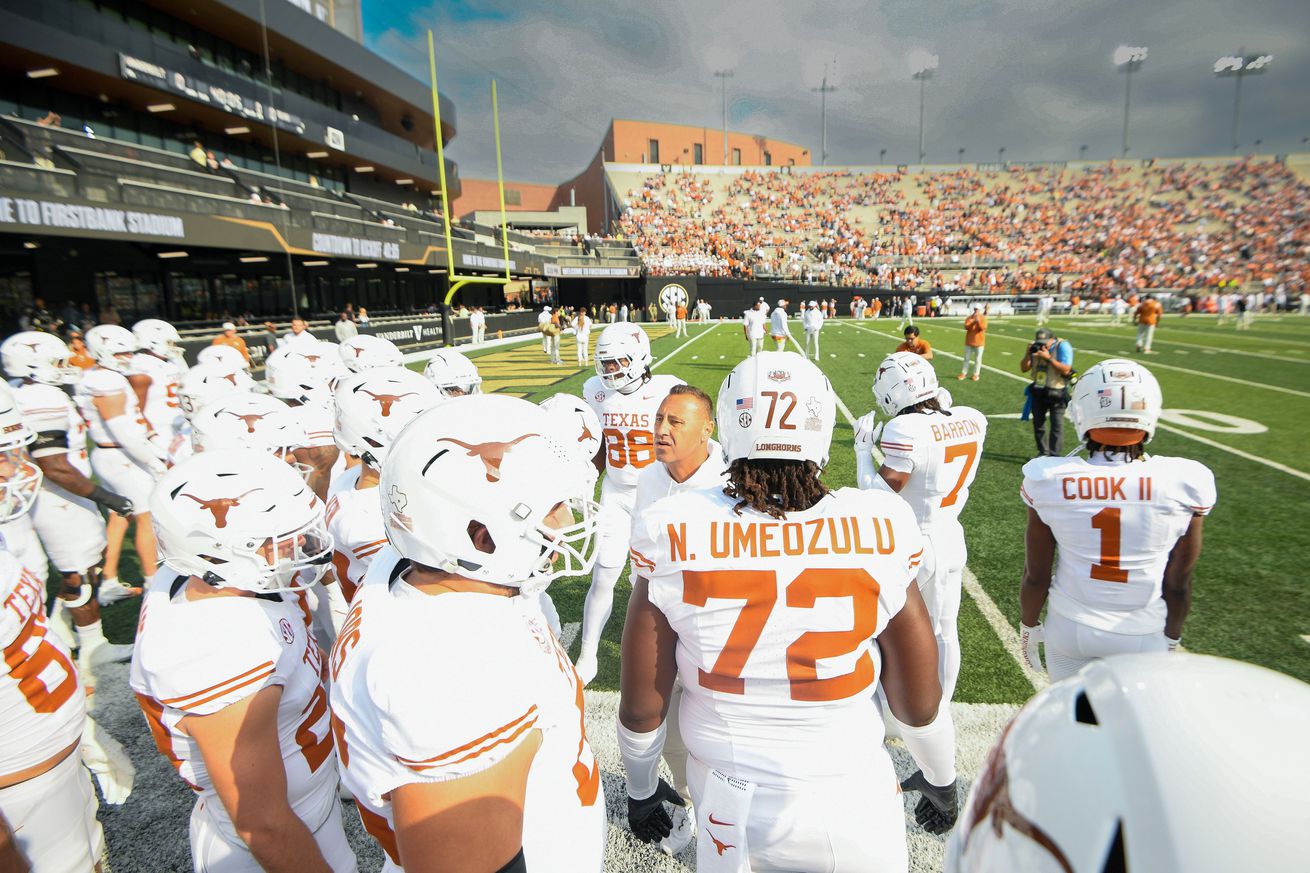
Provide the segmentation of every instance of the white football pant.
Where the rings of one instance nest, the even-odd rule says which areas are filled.
[[[190,842],[195,873],[262,873],[263,869],[243,843],[232,843],[224,838],[218,826],[211,821],[204,798],[196,801],[190,820]],[[334,800],[330,814],[312,835],[333,873],[357,873],[358,863],[344,832],[340,802]]]
[[[805,331],[805,351],[807,356],[811,356],[816,360],[820,358],[819,337],[819,331]]]
[[[942,690],[942,703],[947,705],[951,701],[960,670],[961,654],[958,630],[958,616],[961,600],[962,580],[967,554],[962,527],[957,522],[924,529],[925,552],[918,576],[918,583],[931,620],[939,651],[939,679]]]
[[[577,362],[580,364],[585,364],[589,362],[589,331],[576,335],[576,350]]]
[[[107,543],[105,521],[95,503],[87,498],[76,496],[47,480],[43,485],[31,515],[33,524],[49,559],[61,573],[84,572],[100,563]]]
[[[1123,634],[1092,628],[1048,610],[1045,626],[1045,661],[1050,679],[1054,682],[1072,675],[1093,660],[1119,654],[1154,652],[1168,652],[1168,646],[1163,633]]]
[[[599,539],[596,563],[593,569],[592,580],[585,600],[581,636],[581,654],[594,656],[598,649],[600,639],[611,613],[616,583],[627,563],[631,532],[631,518],[635,497],[635,487],[616,486],[607,475],[601,486],[601,517],[599,525]]]
[[[79,751],[75,748],[66,758],[46,773],[0,791],[0,810],[7,820],[15,842],[37,873],[85,873],[94,869],[104,854],[104,834],[96,818],[97,802],[90,772],[83,768]]]
[[[1142,351],[1150,351],[1155,331],[1156,325],[1152,325],[1138,324],[1136,344],[1137,348]]]
[[[984,346],[969,346],[965,345],[961,373],[961,375],[968,375],[968,370],[972,364],[974,376],[979,376],[982,365]]]
[[[149,501],[155,482],[153,474],[146,468],[138,464],[123,450],[112,448],[96,448],[90,456],[92,469],[107,489],[126,497],[133,502],[134,515],[149,513]]]
[[[763,341],[763,337],[758,338],[750,338],[750,356],[754,356],[762,350]]]

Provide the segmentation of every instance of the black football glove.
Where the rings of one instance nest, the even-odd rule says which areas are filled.
[[[132,501],[126,497],[106,489],[100,486],[96,486],[89,497],[96,503],[104,506],[119,515],[125,517],[130,517],[134,509]]]
[[[667,802],[679,806],[685,806],[685,801],[666,781],[660,778],[656,791],[648,798],[638,801],[628,796],[628,820],[631,831],[638,840],[647,843],[658,842],[669,835],[672,829],[672,819],[663,802]]]
[[[920,769],[901,783],[902,792],[917,791],[922,795],[915,809],[915,817],[918,824],[923,828],[933,834],[943,834],[953,827],[959,815],[959,806],[955,780],[947,786],[934,786],[927,781]]]

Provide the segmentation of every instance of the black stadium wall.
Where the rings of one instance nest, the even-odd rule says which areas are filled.
[[[674,276],[646,277],[643,304],[658,303],[667,286],[680,286],[686,294],[689,305],[696,300],[706,300],[711,306],[711,317],[738,317],[751,304],[762,297],[772,308],[780,298],[790,301],[789,311],[795,313],[802,302],[823,299],[836,299],[839,312],[845,312],[855,296],[862,296],[866,301],[881,297],[885,305],[894,294],[893,289],[868,287],[845,287],[805,284],[794,282],[738,279],[732,277]]]

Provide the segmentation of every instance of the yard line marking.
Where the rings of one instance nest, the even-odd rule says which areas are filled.
[[[1310,473],[1296,469],[1272,460],[1258,456],[1190,432],[1160,422],[1156,429],[1169,432],[1271,468],[1306,481],[1310,481]],[[1027,384],[1030,380],[1023,376],[984,364],[982,368],[1008,378]],[[939,354],[962,361],[964,357],[940,350],[933,350]],[[880,335],[886,335],[861,327],[855,328]]]
[[[1030,668],[1022,656],[1020,637],[1017,632],[983,588],[973,571],[966,567],[963,572],[963,585],[1009,654],[1013,657],[1024,676],[1034,689],[1039,691],[1050,683],[1047,676]]]
[[[838,408],[851,426],[853,430],[856,425],[856,419],[848,408],[841,399],[834,387],[833,392],[834,399]],[[879,450],[875,445],[873,452],[875,463],[881,465],[883,457]],[[806,357],[804,352],[793,336],[789,338],[791,343],[802,357]]]
[[[650,369],[653,371],[657,369],[693,343],[699,340],[713,331],[717,327],[719,323],[715,323],[708,328],[700,332],[694,337],[692,337],[668,354],[661,358],[652,365]]]
[[[1232,354],[1281,362],[1287,362],[1287,358],[1274,355],[1228,349],[1217,349],[1220,354]],[[1157,344],[1178,345],[1194,348],[1207,349],[1211,347],[1198,344],[1165,339],[1158,336],[1152,341]],[[1126,339],[1128,335],[1113,334],[1074,327],[1072,332],[1122,339]],[[1292,363],[1310,365],[1310,361],[1293,360]]]

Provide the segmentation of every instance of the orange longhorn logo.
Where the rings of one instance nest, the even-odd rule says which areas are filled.
[[[376,394],[366,389],[361,389],[362,393],[366,394],[379,403],[381,407],[381,415],[388,418],[392,405],[405,397],[414,396],[415,392],[409,392],[397,395],[391,394]]]
[[[486,469],[486,478],[488,482],[497,482],[501,476],[500,467],[505,455],[517,444],[531,437],[539,437],[540,434],[532,433],[520,436],[510,441],[491,441],[474,444],[470,444],[457,439],[447,437],[443,439],[467,450],[469,457],[477,456],[481,459]]]
[[[581,415],[578,417],[582,418],[582,431],[580,435],[577,439],[579,443],[584,442],[590,439],[594,439],[594,434],[590,431],[585,419]]]
[[[263,489],[259,488],[253,488],[235,498],[228,497],[203,499],[185,492],[181,496],[187,497],[200,504],[202,508],[208,511],[213,515],[216,527],[221,529],[227,527],[227,516],[230,509],[239,505],[241,500],[250,494]]]
[[[257,414],[242,414],[226,410],[221,410],[222,413],[241,419],[246,425],[248,434],[253,434],[256,432],[254,423],[264,418],[267,413]]]
[[[353,351],[356,358],[360,356],[365,349],[357,345],[352,347],[351,347]]]
[[[719,856],[723,856],[727,849],[735,848],[735,845],[731,844],[726,844],[718,839],[707,829],[707,832],[715,846],[716,849]]]

